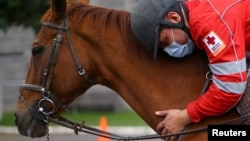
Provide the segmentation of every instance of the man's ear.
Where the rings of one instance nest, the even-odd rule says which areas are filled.
[[[181,21],[181,17],[177,12],[171,11],[172,12],[168,12],[165,17],[165,19],[173,23],[180,23]]]

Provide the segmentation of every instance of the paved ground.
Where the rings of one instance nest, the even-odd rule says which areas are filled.
[[[50,141],[71,141],[100,141],[98,136],[82,133],[78,134],[80,135],[75,135],[72,130],[69,130],[63,127],[53,127],[55,128],[50,128],[50,138],[49,136]],[[145,135],[151,135],[155,134],[150,128],[146,127],[110,127],[108,131],[116,134],[121,135],[125,137],[131,137]],[[14,127],[0,127],[0,141],[46,141],[47,139],[46,137],[40,138],[36,138],[34,139],[23,136],[17,133],[16,128]],[[151,139],[148,141],[161,141],[161,139]],[[116,141],[114,140],[108,140],[111,141]]]
[[[50,137],[50,141],[71,141],[69,140],[74,141],[96,141],[97,139],[97,137],[90,135],[85,134],[83,135],[51,135]],[[0,135],[0,141],[45,141],[48,139],[44,137],[45,138],[38,138],[34,139],[18,135]]]
[[[98,138],[95,136],[85,134],[83,135],[51,135],[50,137],[50,141],[98,141]],[[18,135],[0,135],[0,141],[47,141],[47,138],[44,137],[44,138],[33,139],[25,137]],[[160,139],[149,139],[151,140],[147,140],[150,141],[163,141]],[[114,140],[109,140],[112,141],[116,141]]]

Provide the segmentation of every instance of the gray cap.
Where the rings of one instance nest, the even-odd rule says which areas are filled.
[[[135,6],[132,10],[131,15],[131,27],[134,34],[139,41],[141,43],[145,46],[148,51],[154,52],[156,48],[157,42],[158,44],[159,29],[160,25],[168,27],[181,28],[182,25],[176,24],[166,21],[168,20],[163,20],[167,12],[172,11],[180,12],[181,14],[180,7],[180,1],[178,0],[140,0]]]

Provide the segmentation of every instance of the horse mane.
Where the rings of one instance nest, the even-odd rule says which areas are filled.
[[[113,29],[111,30],[119,30],[120,33],[125,46],[134,51],[137,52],[137,55],[141,55],[145,56],[145,51],[147,56],[152,59],[153,55],[153,53],[148,52],[144,46],[137,41],[132,31],[130,23],[131,16],[130,12],[122,10],[118,10],[105,8],[103,7],[93,6],[75,2],[71,2],[68,6],[65,15],[69,15],[73,16],[73,19],[75,26],[80,27],[81,23],[88,21],[88,23],[89,27],[95,25],[96,28],[98,28],[98,34],[103,34],[105,37],[105,31],[106,27],[109,27]],[[43,16],[41,19],[41,23],[48,21],[49,17],[51,17],[52,11],[50,8]],[[158,58],[164,56],[165,59],[166,55],[162,50],[158,50],[157,57]],[[196,47],[195,52],[201,52],[203,51],[199,51]],[[200,56],[206,56],[206,55],[202,53],[203,55]],[[171,56],[170,59],[174,59]]]
[[[111,9],[100,7],[82,4],[76,3],[72,3],[72,4],[68,6],[67,14],[71,14],[74,15],[74,24],[79,25],[84,21],[88,21],[89,25],[93,26],[93,24],[95,24],[94,26],[98,28],[98,32],[101,34],[105,34],[105,29],[108,27],[113,29],[111,30],[117,30],[122,34],[123,40],[127,47],[137,47],[137,51],[142,49],[142,45],[137,41],[131,29],[130,22],[131,15],[129,11]]]

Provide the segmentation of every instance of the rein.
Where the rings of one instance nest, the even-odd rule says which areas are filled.
[[[81,124],[76,123],[69,120],[60,116],[57,118],[53,118],[49,117],[49,121],[50,121],[57,124],[74,130],[75,134],[77,134],[80,132],[82,132],[94,135],[100,136],[105,138],[112,139],[119,141],[124,141],[141,140],[145,140],[162,138],[166,138],[174,136],[180,136],[188,134],[198,133],[201,132],[206,131],[209,129],[206,127],[199,128],[197,129],[189,130],[173,134],[161,135],[155,134],[151,135],[128,137],[126,137],[118,135],[91,127],[84,125],[84,122]],[[227,125],[235,123],[244,121],[250,118],[250,114],[234,119],[230,120],[216,124],[217,125]]]
[[[45,69],[44,70],[42,83],[41,85],[29,84],[24,84],[20,86],[20,90],[30,90],[35,91],[42,94],[43,97],[37,103],[37,107],[33,107],[29,108],[31,111],[32,117],[39,121],[43,121],[46,123],[47,131],[47,138],[49,141],[49,132],[48,125],[50,121],[57,124],[74,130],[75,134],[82,132],[111,139],[122,141],[137,140],[141,140],[161,138],[165,138],[173,136],[177,136],[207,131],[207,127],[200,128],[192,130],[184,131],[176,134],[158,135],[158,134],[142,136],[132,137],[126,137],[118,135],[91,127],[84,125],[84,122],[81,124],[76,123],[69,120],[60,116],[54,116],[55,108],[55,104],[59,105],[63,109],[67,106],[61,102],[55,97],[53,95],[50,89],[51,82],[53,77],[52,74],[56,63],[60,48],[62,39],[62,32],[66,32],[67,39],[69,46],[70,51],[72,55],[75,65],[80,76],[84,78],[88,83],[93,83],[87,76],[85,71],[79,61],[75,52],[70,36],[69,28],[68,23],[68,16],[66,16],[60,25],[56,25],[51,23],[46,22],[41,25],[52,28],[58,29],[58,33],[55,38],[53,42],[49,58]],[[250,118],[250,114],[242,117],[224,122],[218,124],[221,125],[226,124],[230,124],[243,121]],[[22,95],[18,95],[20,100],[27,108],[29,106],[25,101],[24,97]],[[49,104],[50,108],[47,108]]]

